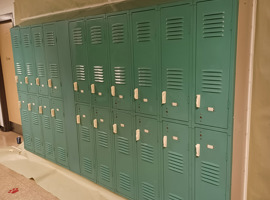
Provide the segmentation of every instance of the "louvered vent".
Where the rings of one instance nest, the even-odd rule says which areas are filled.
[[[212,93],[221,93],[222,91],[222,71],[220,70],[203,70],[202,73],[202,90],[203,92]]]
[[[83,159],[83,169],[86,173],[90,173],[91,175],[92,171],[92,161],[85,157]]]
[[[77,28],[73,29],[73,41],[75,45],[82,45],[83,44],[82,29],[80,28]]]
[[[55,129],[57,133],[63,133],[64,132],[63,121],[59,119],[56,119],[55,122]]]
[[[22,67],[20,63],[16,63],[17,75],[22,75],[23,74]]]
[[[129,155],[129,143],[128,139],[127,139],[123,137],[118,137],[118,151],[123,154],[128,155]]]
[[[110,182],[110,171],[108,166],[102,165],[101,164],[100,169],[101,179],[107,182]]]
[[[22,110],[22,120],[25,122],[29,122],[28,111],[24,110]]]
[[[94,78],[95,82],[99,82],[102,83],[104,82],[104,73],[103,66],[94,66]]]
[[[64,148],[60,147],[57,148],[58,155],[58,159],[62,161],[62,162],[66,162],[66,152]]]
[[[26,134],[24,134],[24,144],[25,142],[26,146],[30,147],[28,146],[32,146],[31,137],[30,135]]]
[[[120,23],[115,23],[117,24],[113,24],[112,27],[112,42],[115,44],[119,43],[123,43],[125,38],[123,37],[125,37],[124,34],[124,25]]]
[[[35,47],[41,47],[42,45],[42,40],[41,33],[35,33],[34,36],[34,41]]]
[[[47,129],[51,129],[50,117],[44,115],[43,119],[44,127]]]
[[[151,87],[152,85],[152,73],[151,68],[138,68],[138,80],[139,86],[146,87]]]
[[[119,175],[119,180],[120,180],[119,182],[120,188],[126,191],[130,191],[131,189],[131,181],[130,176],[126,174],[121,172]]]
[[[35,137],[35,150],[40,151],[42,148],[41,140],[40,139]]]
[[[26,66],[27,76],[32,76],[33,74],[33,67],[32,63],[26,63]]]
[[[166,39],[169,40],[179,40],[183,39],[184,35],[184,19],[182,17],[179,17],[175,18],[167,18],[166,21]]]
[[[167,68],[167,89],[182,90],[183,90],[183,86],[184,82],[183,77],[183,71],[182,69],[174,68]]]
[[[173,152],[169,151],[168,156],[168,166],[169,170],[170,170],[177,173],[183,174],[184,166],[184,164],[183,155]]]
[[[146,162],[153,163],[154,161],[154,150],[153,146],[143,143],[141,145],[141,159]]]
[[[37,72],[39,77],[45,77],[46,73],[45,72],[45,68],[44,64],[40,63],[38,63],[37,66]]]
[[[39,125],[39,118],[38,114],[33,112],[32,115],[32,121],[34,125]]]
[[[95,44],[101,44],[102,42],[102,31],[101,26],[92,26],[90,31],[91,39],[91,44],[97,45]]]
[[[137,25],[137,41],[140,42],[147,42],[151,41],[151,26],[150,22],[138,22]]]
[[[25,47],[29,47],[30,45],[30,38],[29,34],[25,34],[23,37],[23,43]]]
[[[145,182],[142,182],[142,196],[144,200],[156,200],[155,195],[155,189],[153,185]]]
[[[78,81],[85,81],[86,79],[85,66],[81,65],[76,65],[75,70],[76,68],[76,77]]]
[[[19,48],[20,46],[19,39],[18,35],[14,35],[13,38],[13,45],[15,48]]]
[[[55,42],[56,44],[55,40],[55,36],[54,32],[47,32],[46,35],[47,45],[50,46],[55,46]]]
[[[225,14],[225,12],[219,12],[217,13],[213,13],[205,14],[203,18],[203,36],[204,38],[208,38],[223,37],[224,35]]]
[[[114,67],[114,72],[115,84],[121,85],[125,85],[126,83],[126,76],[125,67]]]
[[[220,178],[220,169],[219,165],[213,164],[215,163],[206,162],[202,162],[201,165],[201,180],[204,182],[217,186],[219,186]]]
[[[108,148],[108,134],[104,132],[98,131],[98,142],[99,146],[106,148]]]
[[[58,72],[58,68],[57,64],[51,64],[49,65],[50,67],[50,72],[51,78],[58,78],[59,76]]]
[[[183,200],[183,198],[182,198],[177,195],[170,193],[169,194],[169,198],[167,199],[172,200]]]
[[[46,154],[52,157],[54,157],[54,153],[53,146],[51,143],[46,143]]]
[[[82,126],[81,129],[81,138],[83,141],[90,142],[90,132],[88,127],[84,126]]]

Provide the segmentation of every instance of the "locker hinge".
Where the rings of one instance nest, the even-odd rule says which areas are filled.
[[[136,132],[136,141],[139,141],[140,139],[140,129],[137,129]]]
[[[195,146],[196,150],[196,157],[200,157],[200,144],[196,144]]]
[[[113,124],[113,133],[116,134],[117,132],[117,124]]]
[[[111,86],[111,94],[114,98],[115,94],[115,86]]]
[[[167,146],[167,136],[163,136],[163,147],[166,148]]]

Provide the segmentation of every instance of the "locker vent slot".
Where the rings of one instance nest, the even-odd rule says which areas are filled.
[[[221,93],[222,91],[222,71],[218,70],[203,70],[202,73],[202,90],[203,92],[214,93]]]
[[[31,136],[27,134],[24,134],[23,137],[24,137],[24,141],[27,147],[28,145],[28,147],[31,146],[32,146],[31,140]]]
[[[52,156],[54,156],[53,145],[50,143],[46,143],[46,154]]]
[[[22,67],[20,63],[16,63],[17,75],[22,75],[23,74],[22,71]]]
[[[22,110],[22,120],[25,122],[29,122],[28,113],[28,111],[24,110]]]
[[[92,26],[90,31],[91,39],[91,44],[101,44],[102,42],[102,33],[101,26]]]
[[[76,75],[77,81],[85,81],[86,80],[85,67],[82,65],[76,65],[75,70],[76,68]]]
[[[66,152],[64,148],[60,147],[56,148],[58,149],[57,153],[58,151],[58,159],[64,162],[66,162]]]
[[[201,177],[202,181],[216,186],[219,186],[220,176],[220,169],[219,165],[213,164],[215,163],[206,162],[202,162],[201,165]]]
[[[80,28],[75,28],[73,31],[73,41],[75,45],[82,45],[83,43],[82,33],[82,29]]]
[[[120,184],[119,182],[120,188],[122,188],[123,190],[130,191],[131,189],[131,183],[130,176],[126,174],[121,172],[119,175]]]
[[[167,89],[182,90],[183,90],[183,86],[184,82],[183,77],[183,71],[182,69],[174,68],[167,68]]]
[[[103,83],[104,81],[104,73],[103,66],[94,66],[94,76],[95,82],[98,82]]]
[[[108,148],[108,134],[104,132],[98,131],[98,142],[99,146],[106,148]]]
[[[41,151],[39,150],[43,149],[41,148],[42,144],[41,146],[41,140],[39,138],[35,138],[35,150]]]
[[[167,199],[172,200],[183,200],[183,198],[182,198],[177,195],[170,193],[169,194],[169,198]]]
[[[41,47],[42,43],[41,33],[35,33],[34,35],[34,39],[35,47]]]
[[[143,143],[141,145],[141,159],[146,162],[153,163],[154,159],[154,150],[153,146]]]
[[[175,18],[167,18],[166,21],[166,39],[169,40],[178,40],[183,39],[184,31],[184,19],[182,17],[179,17]]]
[[[125,67],[114,67],[115,83],[116,84],[121,85],[125,85],[126,83],[126,76]]]
[[[46,116],[45,115],[43,119],[44,125],[44,127],[47,129],[51,129],[50,117]]]
[[[127,139],[123,137],[118,137],[118,151],[123,154],[128,155],[129,155],[129,143],[128,139]]]
[[[107,182],[110,182],[110,172],[109,167],[105,166],[106,165],[101,165],[100,167],[101,179]]]
[[[219,12],[217,13],[213,13],[205,14],[203,20],[203,36],[204,38],[208,38],[223,37],[224,35],[225,14],[225,12]]]
[[[55,36],[54,32],[47,32],[46,35],[47,45],[50,46],[55,46]]]
[[[63,127],[63,121],[59,119],[56,119],[55,122],[55,129],[57,133],[63,133],[64,132]]]
[[[92,171],[92,161],[85,157],[83,159],[83,169],[86,173],[90,173],[91,175]]]
[[[120,23],[115,23],[117,24],[113,24],[112,27],[112,42],[115,43],[123,43],[124,41],[124,25]]]
[[[155,189],[153,185],[145,182],[142,182],[142,196],[144,200],[153,200],[157,199],[155,197]]]
[[[81,131],[81,138],[83,141],[90,142],[90,132],[88,127],[84,126],[82,126]]]
[[[30,45],[30,39],[29,34],[25,34],[23,37],[23,42],[25,47],[29,47]]]
[[[55,64],[50,64],[50,72],[51,78],[58,78],[59,77],[58,72],[58,66]]]
[[[152,73],[151,68],[138,68],[138,78],[139,86],[144,87],[151,87],[152,85]]]
[[[138,22],[137,25],[137,41],[140,42],[147,42],[151,41],[151,26],[150,22]]]
[[[32,121],[34,125],[39,125],[39,117],[37,113],[32,113]]]
[[[30,63],[26,63],[27,76],[32,76],[33,74],[33,65]]]
[[[169,170],[170,170],[177,173],[183,174],[184,166],[184,164],[183,155],[173,152],[169,151],[168,154],[168,166]]]
[[[13,38],[13,45],[15,48],[19,48],[20,46],[19,42],[19,38],[18,35],[14,35]]]

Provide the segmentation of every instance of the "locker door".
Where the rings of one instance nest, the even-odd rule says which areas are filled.
[[[177,124],[168,122],[163,122],[163,144],[164,166],[164,199],[168,200],[175,199],[189,199],[189,174],[188,172],[190,167],[188,165],[189,161],[188,158],[189,138],[188,140],[189,134],[189,130],[187,126]]]
[[[25,69],[23,55],[21,38],[20,34],[20,30],[17,26],[16,28],[13,28],[10,30],[11,32],[12,45],[14,61],[15,71],[15,80],[17,84],[17,90],[27,92],[27,86],[25,83],[26,71]]]
[[[158,141],[158,124],[156,120],[148,118],[136,116],[136,129],[137,151],[138,175],[139,199],[160,199],[159,188],[159,159],[159,155],[158,150],[159,152]]]
[[[55,146],[56,157],[57,163],[66,167],[68,167],[67,148],[66,141],[66,137],[64,127],[64,119],[63,102],[60,100],[52,99],[51,102],[51,108],[52,106],[51,112],[51,116],[53,120],[54,126]]]
[[[196,118],[196,123],[224,128],[227,128],[228,108],[228,96],[230,79],[229,72],[233,69],[231,65],[231,14],[231,1],[223,1],[222,3],[219,1],[210,1],[208,2],[198,3],[197,10],[197,36],[196,59],[196,95],[197,95],[195,116]]]
[[[179,120],[188,121],[189,101],[189,70],[191,66],[190,63],[191,46],[190,39],[191,35],[190,31],[191,23],[192,10],[190,5],[184,5],[180,6],[176,6],[161,9],[161,35],[162,47],[161,45],[162,53],[162,92],[158,93],[162,96],[162,116],[168,118],[176,119]]]
[[[47,72],[45,54],[44,44],[43,42],[44,40],[43,35],[43,31],[41,26],[36,26],[31,28],[31,32],[33,44],[33,46],[35,54],[35,60],[37,71],[37,78],[36,83],[38,86],[39,90],[39,94],[44,95],[48,95],[49,93],[47,81],[48,80],[47,76]]]
[[[112,151],[113,153],[112,144],[112,130],[110,124],[110,113],[108,109],[95,108],[94,111],[94,127],[96,127],[96,131],[95,135],[96,135],[97,165],[97,183],[111,189],[113,188],[113,168]]]
[[[79,20],[81,21],[70,22],[69,27],[70,37],[72,65],[73,79],[74,89],[75,99],[77,102],[81,102],[90,103],[90,91],[89,68],[87,62],[87,41],[85,24],[84,20]]]
[[[44,156],[44,144],[42,128],[42,124],[41,119],[39,116],[39,101],[37,96],[31,95],[32,96],[28,96],[28,103],[31,103],[31,113],[30,111],[31,119],[31,127],[33,135],[35,151],[38,154],[42,156]]]
[[[41,117],[42,123],[42,130],[44,135],[45,153],[46,158],[54,162],[55,162],[55,149],[54,138],[54,134],[53,129],[54,131],[53,123],[51,115],[51,112],[50,99],[46,97],[40,97],[39,100],[39,105],[43,107],[39,108],[40,111],[41,109],[41,113],[39,113]]]
[[[130,36],[129,29],[128,19],[126,14],[119,15],[112,16],[108,17],[109,29],[110,55],[111,73],[113,77],[112,80],[111,93],[113,101],[113,107],[116,108],[126,110],[132,110],[132,105],[133,99],[131,71],[132,71],[131,56]]]
[[[28,109],[28,101],[27,94],[23,93],[19,93],[19,102],[21,117],[22,127],[24,142],[24,146],[26,150],[34,152],[33,137],[31,129],[30,115],[29,112],[30,112]]]
[[[135,80],[135,84],[134,97],[136,101],[136,112],[147,114],[156,115],[157,113],[157,61],[156,54],[157,44],[156,46],[157,34],[156,14],[155,10],[149,10],[140,12],[132,13],[132,22],[133,42],[134,60]]]
[[[134,158],[134,137],[132,125],[133,119],[131,115],[117,111],[114,112],[113,132],[115,136],[114,139],[115,144],[116,172],[116,188],[117,192],[133,200],[136,190],[134,180],[134,170],[135,172],[134,163],[135,165]]]
[[[56,24],[48,24],[43,26],[43,33],[45,41],[45,51],[47,63],[48,75],[48,86],[50,89],[50,95],[53,97],[62,97],[61,89],[61,85],[60,70],[58,52],[57,43],[57,39]]]
[[[221,133],[214,131],[207,130],[201,129],[196,129],[196,145],[201,145],[196,147],[198,156],[197,154],[195,161],[195,200],[226,200],[226,179],[227,169],[226,165],[227,155],[227,137],[225,133]]]
[[[76,109],[77,117],[76,115],[77,125],[77,130],[79,138],[79,142],[80,162],[81,174],[87,178],[91,179],[91,180],[95,181],[96,176],[95,163],[95,141],[94,132],[92,124],[92,114],[91,107],[85,105],[77,104]]]
[[[26,77],[25,82],[28,86],[28,92],[37,94],[38,92],[38,87],[36,84],[37,73],[36,66],[35,62],[34,55],[33,47],[31,37],[31,32],[30,28],[21,28],[21,36],[22,46],[24,58],[24,64],[26,71]]]
[[[94,19],[87,19],[88,47],[88,61],[90,69],[90,81],[91,85],[92,101],[95,105],[108,107],[110,104],[110,98],[109,79],[109,70],[107,54],[107,50],[108,44],[106,36],[106,23],[104,18],[98,18]]]

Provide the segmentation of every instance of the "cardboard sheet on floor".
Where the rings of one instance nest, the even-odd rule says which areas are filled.
[[[36,182],[36,183],[49,192],[60,199],[71,200],[77,199],[82,200],[87,200],[91,199],[98,200],[122,200],[125,199],[96,184],[66,169],[42,158],[35,155],[23,149],[23,143],[19,147],[8,147],[0,149],[0,163],[20,174],[21,174],[28,178],[33,178]]]

